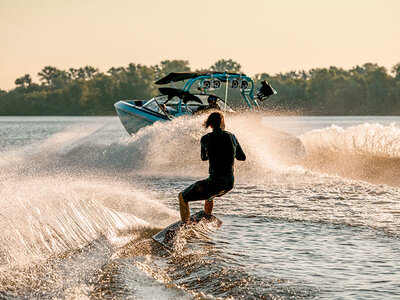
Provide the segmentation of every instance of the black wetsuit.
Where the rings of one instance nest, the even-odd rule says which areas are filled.
[[[204,161],[209,160],[209,176],[207,179],[199,181],[186,188],[182,193],[183,198],[185,202],[210,199],[222,196],[232,189],[234,184],[234,158],[244,161],[246,157],[236,137],[231,133],[218,128],[212,132],[205,135],[201,138],[201,159]]]

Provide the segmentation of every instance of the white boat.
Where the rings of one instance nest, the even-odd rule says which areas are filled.
[[[243,74],[213,72],[215,73],[171,73],[154,83],[160,85],[171,84],[175,87],[166,87],[158,88],[161,94],[149,100],[121,100],[114,104],[118,115],[123,125],[129,134],[134,134],[141,128],[152,124],[157,121],[169,121],[176,117],[183,115],[192,115],[201,111],[214,108],[226,111],[233,111],[228,101],[228,95],[235,95],[235,104],[241,104],[251,110],[260,110],[258,100],[263,100],[277,92],[267,83],[263,82],[260,90],[256,96],[254,96],[254,83],[251,78]],[[187,81],[180,90],[175,84],[182,81]]]

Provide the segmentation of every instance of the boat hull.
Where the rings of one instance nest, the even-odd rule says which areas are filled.
[[[158,121],[169,121],[169,119],[163,116],[150,111],[140,106],[135,105],[135,101],[120,101],[114,104],[114,105],[121,122],[128,133],[132,135],[137,132],[142,128],[153,124]]]

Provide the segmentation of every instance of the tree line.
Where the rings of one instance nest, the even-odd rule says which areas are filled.
[[[165,60],[154,66],[149,66],[131,63],[126,67],[112,67],[106,73],[100,72],[98,68],[87,66],[76,69],[61,70],[55,67],[49,66],[44,67],[38,74],[40,83],[34,83],[29,73],[15,80],[16,87],[9,91],[0,90],[0,115],[115,115],[114,103],[122,99],[149,99],[158,94],[157,87],[154,82],[170,72],[192,72],[188,60]],[[335,67],[312,69],[308,71],[294,71],[272,75],[266,73],[256,74],[254,79],[257,87],[262,80],[267,80],[279,93],[260,104],[268,110],[313,115],[400,115],[400,63],[396,64],[389,72],[383,67],[373,63],[367,63],[348,70]],[[221,59],[207,69],[193,70],[197,72],[217,71],[242,72],[240,63],[230,60]]]

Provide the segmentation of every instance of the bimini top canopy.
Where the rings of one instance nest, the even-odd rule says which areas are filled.
[[[168,100],[165,102],[167,102],[173,98],[175,96],[182,99],[183,102],[186,103],[189,101],[194,101],[199,103],[202,104],[202,101],[196,96],[186,91],[181,90],[174,88],[165,87],[163,88],[159,88],[160,93],[168,96]]]
[[[172,72],[154,83],[161,85],[173,83],[179,81],[183,81],[187,80],[183,87],[179,90],[175,88],[160,88],[159,91],[164,95],[168,95],[168,100],[175,96],[179,97],[185,104],[189,101],[195,101],[201,103],[197,97],[190,93],[191,87],[197,82],[199,86],[197,88],[203,95],[210,91],[220,89],[223,83],[225,83],[225,98],[223,101],[227,102],[228,96],[228,86],[231,91],[235,89],[239,91],[242,97],[250,109],[260,109],[257,100],[264,100],[277,92],[266,82],[261,82],[262,86],[255,97],[254,92],[254,81],[249,77],[241,73],[215,72],[187,72],[183,73],[177,72]]]
[[[196,73],[190,72],[192,73],[176,72],[171,72],[171,73],[155,82],[155,84],[161,85],[163,84],[167,84],[173,82],[181,81],[201,76],[207,75],[218,74],[239,75],[246,76],[245,74],[231,73],[218,72]]]

